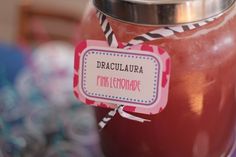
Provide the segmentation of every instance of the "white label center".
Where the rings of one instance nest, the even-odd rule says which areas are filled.
[[[80,90],[82,94],[92,100],[105,102],[110,103],[120,103],[132,105],[138,105],[147,106],[155,104],[158,100],[161,94],[160,92],[161,82],[160,80],[162,75],[161,72],[162,66],[159,57],[153,53],[147,53],[143,51],[135,50],[126,50],[118,49],[116,50],[107,48],[89,47],[83,51],[80,57],[80,84],[81,82]]]

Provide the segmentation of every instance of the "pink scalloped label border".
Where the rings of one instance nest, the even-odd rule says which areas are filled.
[[[157,46],[144,44],[132,46],[129,50],[114,48],[109,47],[106,41],[87,40],[79,43],[75,50],[74,67],[74,80],[73,84],[74,88],[74,93],[77,98],[84,103],[90,105],[108,108],[115,108],[117,103],[125,106],[124,110],[128,112],[133,112],[145,114],[156,114],[162,111],[165,107],[167,103],[170,77],[170,58],[167,52],[163,49]]]

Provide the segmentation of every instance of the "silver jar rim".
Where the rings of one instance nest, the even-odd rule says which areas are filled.
[[[219,14],[223,13],[227,10],[234,4],[236,0],[93,0],[95,7],[102,12],[107,15],[122,21],[139,24],[152,25],[172,25],[188,23],[199,21],[216,16]]]

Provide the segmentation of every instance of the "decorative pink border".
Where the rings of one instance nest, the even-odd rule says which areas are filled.
[[[160,99],[157,104],[153,105],[149,107],[146,105],[142,107],[141,105],[135,106],[127,106],[124,104],[125,105],[124,110],[128,112],[133,112],[147,114],[155,114],[161,112],[165,107],[167,103],[168,95],[169,84],[170,74],[170,58],[167,52],[165,51],[161,48],[156,46],[144,44],[140,45],[136,45],[131,47],[132,50],[140,50],[148,52],[157,54],[161,59],[161,61],[163,65],[161,83],[161,94]],[[116,106],[117,105],[105,103],[90,100],[84,97],[82,93],[79,90],[79,81],[80,57],[83,50],[90,46],[107,47],[109,47],[106,41],[98,41],[88,40],[82,42],[77,46],[75,51],[74,66],[74,80],[73,84],[74,88],[74,93],[77,98],[81,101],[89,105],[97,106],[101,107],[110,108],[115,108]]]

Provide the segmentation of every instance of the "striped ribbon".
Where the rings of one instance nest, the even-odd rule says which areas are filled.
[[[116,114],[118,110],[118,114],[119,113],[121,117],[131,120],[143,123],[144,122],[150,122],[150,120],[138,117],[135,116],[128,113],[123,110],[124,106],[125,105],[119,105],[113,110],[112,110],[104,117],[103,118],[98,124],[99,130],[100,131],[107,125],[110,120],[112,120],[112,119]]]
[[[188,24],[175,26],[168,26],[161,28],[156,29],[152,31],[139,35],[134,38],[127,43],[123,48],[124,49],[128,49],[134,45],[142,44],[143,43],[147,41],[152,41],[157,40],[162,38],[166,38],[176,34],[182,33],[186,31],[193,30],[203,26],[213,21],[222,15],[223,14],[220,14],[212,18],[209,18],[203,21]],[[105,36],[110,47],[117,48],[121,48],[117,39],[110,24],[109,23],[105,15],[99,11],[97,11],[97,17],[98,17],[101,28]],[[125,105],[117,105],[117,107],[113,110],[112,110],[99,122],[98,126],[100,131],[104,128],[111,119],[117,114],[117,110],[121,117],[135,121],[142,122],[149,122],[150,120],[145,119],[138,117],[129,114],[123,110],[124,106]]]
[[[130,40],[126,46],[126,47],[130,47],[134,45],[142,44],[144,42],[149,41],[153,41],[162,38],[166,38],[176,34],[182,33],[186,31],[193,30],[203,26],[213,21],[218,18],[218,17],[222,15],[222,14],[212,18],[207,19],[204,21],[202,21],[194,23],[183,25],[169,27],[165,27],[154,30],[143,34],[138,36],[131,40]]]
[[[112,28],[109,23],[105,15],[98,11],[97,14],[97,16],[99,20],[99,22],[106,38],[110,47],[117,48],[119,48],[119,44],[117,39],[114,33]]]

